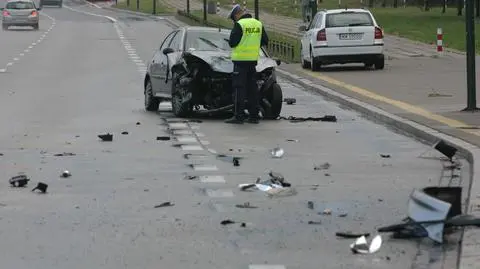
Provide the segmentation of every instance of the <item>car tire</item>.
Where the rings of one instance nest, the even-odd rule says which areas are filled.
[[[190,103],[183,103],[177,86],[179,82],[178,76],[175,72],[172,75],[172,83],[171,96],[172,110],[173,114],[177,117],[186,117],[190,116],[193,110],[193,105]]]
[[[375,68],[376,70],[380,70],[384,69],[385,64],[385,60],[383,55],[379,57],[378,57],[375,62],[375,64],[374,62]]]
[[[313,57],[313,53],[310,49],[310,67],[311,71],[316,72],[314,71],[319,71],[320,67],[320,63],[314,59],[316,58]]]
[[[153,95],[153,90],[152,85],[150,80],[148,79],[145,86],[144,93],[145,102],[144,103],[146,112],[147,111],[158,111],[161,99]]]
[[[33,28],[35,30],[39,30],[39,23],[38,23],[34,25]]]
[[[304,59],[303,52],[302,50],[300,55],[301,57],[301,64],[302,68],[306,69],[309,68],[310,68],[310,63]]]
[[[263,114],[264,119],[272,120],[277,119],[280,115],[282,109],[283,99],[283,95],[282,90],[279,84],[277,83],[273,83],[267,93],[266,98],[269,102],[271,106],[270,108],[264,108],[265,114],[264,116]]]

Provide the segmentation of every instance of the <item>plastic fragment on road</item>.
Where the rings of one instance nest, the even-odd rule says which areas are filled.
[[[316,165],[314,166],[314,170],[327,170],[331,167],[331,163],[330,165],[327,161],[326,163],[320,165]]]
[[[354,243],[350,245],[350,248],[354,254],[371,254],[377,252],[381,247],[382,243],[382,239],[380,235],[376,235],[378,236],[375,236],[370,245],[368,247],[367,241],[365,236],[362,236],[356,239]]]
[[[257,206],[253,206],[248,202],[243,203],[245,204],[237,204],[236,207],[238,208],[253,209],[258,208]]]
[[[283,157],[285,152],[284,151],[282,148],[278,147],[277,147],[271,150],[271,156],[274,158],[281,158]]]
[[[221,221],[221,225],[226,225],[233,224],[236,222],[229,219],[228,219],[226,220]]]
[[[154,208],[168,207],[173,206],[174,206],[174,204],[170,202],[165,202],[154,206]]]
[[[292,105],[296,103],[296,99],[294,98],[284,98],[284,102],[288,104],[286,105]]]
[[[333,122],[337,122],[337,120],[336,116],[332,115],[327,115],[323,117],[297,117],[293,116],[285,117],[280,117],[277,119],[284,120],[288,120],[293,123],[296,123],[310,121],[314,121]]]
[[[47,191],[48,185],[44,183],[41,182],[40,181],[34,189],[32,189],[32,193],[33,192],[37,190],[38,190],[42,193],[46,193]]]
[[[113,141],[113,134],[107,133],[108,134],[103,134],[97,136],[103,141],[109,142]]]
[[[359,238],[363,236],[365,237],[369,237],[370,235],[370,233],[354,233],[350,231],[347,231],[343,232],[336,232],[335,236],[346,238]]]
[[[124,131],[120,133],[123,135],[128,135],[130,133],[126,131]]]
[[[61,175],[62,178],[67,178],[71,176],[71,173],[67,170],[66,170],[62,172]]]
[[[169,136],[157,136],[156,139],[158,141],[167,141],[171,139]]]
[[[30,179],[25,175],[24,174],[20,174],[20,175],[15,176],[10,179],[9,182],[13,187],[25,187]]]
[[[76,154],[74,153],[66,152],[62,152],[64,153],[58,153],[53,155],[57,157],[70,156],[76,156]]]
[[[387,154],[381,154],[379,155],[383,158],[391,158],[391,155]]]

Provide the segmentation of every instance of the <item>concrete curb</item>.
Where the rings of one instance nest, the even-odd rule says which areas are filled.
[[[474,214],[475,209],[480,203],[480,199],[476,197],[476,193],[480,193],[480,184],[476,183],[480,178],[475,172],[480,170],[475,161],[480,154],[480,148],[462,140],[445,134],[433,129],[409,120],[400,117],[387,112],[374,106],[345,95],[301,77],[281,69],[277,69],[278,75],[292,82],[300,85],[308,90],[316,92],[333,101],[363,114],[370,119],[385,124],[390,127],[403,134],[414,138],[426,144],[432,145],[441,139],[458,149],[458,155],[466,159],[470,164],[470,181],[467,200],[465,207],[463,211],[467,214]],[[476,245],[473,239],[474,230],[467,228],[462,232],[462,240],[458,255],[457,268],[464,269],[473,269],[477,268],[475,263],[469,259],[474,258],[469,249]],[[464,257],[463,252],[471,254]]]

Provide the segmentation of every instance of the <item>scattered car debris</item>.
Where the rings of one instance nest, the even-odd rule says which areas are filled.
[[[320,165],[316,165],[314,166],[314,170],[327,170],[331,167],[331,163],[330,165],[327,161],[326,163]]]
[[[382,243],[382,239],[380,235],[378,235],[374,237],[374,238],[371,242],[370,246],[367,245],[367,241],[365,236],[362,236],[356,239],[354,243],[349,246],[354,254],[371,254],[377,252],[381,247]]]
[[[290,183],[286,182],[282,174],[271,171],[269,173],[270,179],[262,181],[261,178],[258,178],[255,183],[239,184],[239,188],[243,191],[255,188],[266,193],[270,197],[280,197],[291,196],[297,194],[296,189],[292,188]]]
[[[167,136],[157,136],[156,139],[158,141],[166,141],[171,140],[171,137]]]
[[[328,177],[331,176],[329,173],[325,173],[324,176]]]
[[[411,238],[428,237],[432,240],[438,243],[443,243],[444,228],[456,227],[473,226],[480,227],[480,219],[470,215],[462,214],[461,199],[462,187],[428,187],[421,190],[414,190],[411,194],[408,203],[408,217],[404,219],[403,223],[378,228],[378,232],[394,232],[394,238]]]
[[[383,158],[391,158],[391,155],[387,154],[381,154],[379,155]]]
[[[332,214],[332,210],[330,209],[324,209],[323,213],[322,211],[321,214],[326,215],[331,215]]]
[[[38,190],[42,193],[46,193],[47,191],[48,185],[44,183],[41,182],[40,181],[34,189],[32,189],[32,193],[33,192],[37,190]]]
[[[242,222],[240,226],[241,227],[246,227],[246,223]]]
[[[233,165],[238,167],[239,166],[240,166],[239,158],[235,158],[234,156],[233,161]]]
[[[293,123],[303,122],[310,121],[316,121],[333,122],[337,122],[337,120],[336,116],[332,115],[327,115],[323,117],[296,117],[292,116],[286,117],[279,117],[279,119],[284,120],[288,120]]]
[[[320,221],[308,221],[308,224],[313,225],[320,225],[323,223]]]
[[[237,186],[241,189],[239,190],[245,191],[249,189],[251,189],[257,186],[255,185],[257,184],[239,184],[239,186]]]
[[[297,193],[295,189],[291,187],[283,187],[279,188],[272,188],[266,191],[267,195],[270,197],[284,197],[296,195]]]
[[[198,176],[194,175],[185,175],[184,180],[198,180],[199,178]]]
[[[165,202],[154,206],[154,208],[168,207],[173,206],[174,206],[174,204],[170,202]]]
[[[314,205],[313,201],[309,201],[308,200],[307,205],[308,208],[313,210],[314,209]]]
[[[53,155],[59,157],[66,156],[76,156],[76,154],[74,153],[66,152],[62,152],[64,153],[58,153]]]
[[[290,142],[299,142],[299,140],[297,139],[288,139],[285,141]]]
[[[71,173],[67,170],[66,170],[62,172],[61,175],[62,178],[67,178],[71,176]]]
[[[275,148],[271,150],[271,154],[273,158],[282,158],[284,154],[284,150],[282,148],[278,147]]]
[[[102,134],[97,136],[103,141],[105,141],[109,142],[113,141],[113,134],[108,133],[106,134]]]
[[[13,177],[9,180],[9,183],[14,187],[24,187],[29,183],[27,182],[31,180],[25,175],[21,174]]]
[[[221,221],[221,225],[227,225],[237,223],[229,219],[228,219],[226,220]]]
[[[337,217],[343,217],[341,218],[348,216],[348,213],[341,213],[337,215],[339,216]]]
[[[292,105],[296,103],[296,99],[294,98],[284,98],[284,102],[288,104],[286,105]]]
[[[141,124],[140,122],[136,122],[137,127],[138,125],[142,125]]]
[[[229,156],[222,154],[218,154],[217,157],[219,159],[223,161],[224,161],[228,162],[233,163],[234,166],[240,166],[240,160],[244,158],[240,157]]]
[[[236,207],[238,208],[242,208],[253,209],[258,208],[257,206],[253,206],[248,202],[243,203],[245,204],[237,204]]]
[[[350,231],[345,231],[347,232],[336,232],[336,236],[346,238],[358,238],[363,236],[365,237],[369,237],[370,235],[370,233],[354,233]]]
[[[128,135],[130,133],[126,131],[124,131],[120,133],[123,135]]]

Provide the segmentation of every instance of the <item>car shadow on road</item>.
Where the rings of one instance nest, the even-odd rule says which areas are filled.
[[[327,66],[321,67],[319,71],[322,72],[354,72],[363,71],[361,72],[370,71],[375,71],[375,69],[373,68],[368,68],[363,65],[330,65],[332,66]]]
[[[21,32],[32,31],[36,31],[32,28],[13,28],[15,29],[9,28],[8,31],[17,32]]]

